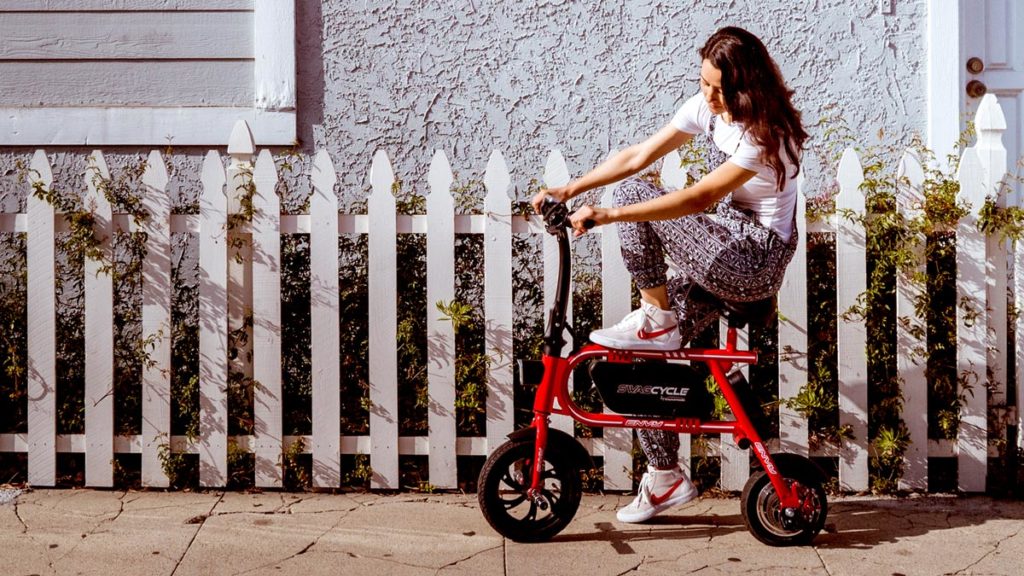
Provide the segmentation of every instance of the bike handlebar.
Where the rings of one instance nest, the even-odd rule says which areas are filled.
[[[554,201],[546,198],[541,208],[541,214],[546,226],[548,233],[555,235],[562,229],[572,227],[569,217],[569,213],[568,209],[564,203]],[[586,219],[583,223],[583,227],[589,230],[596,226],[596,222],[590,219]]]

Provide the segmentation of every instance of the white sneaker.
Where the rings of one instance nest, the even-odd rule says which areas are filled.
[[[626,350],[678,350],[682,344],[678,329],[677,317],[673,310],[663,310],[642,300],[641,307],[627,315],[623,320],[613,326],[591,332],[590,339],[593,343],[610,348]]]
[[[620,509],[617,513],[618,521],[626,523],[637,523],[646,521],[667,509],[690,501],[696,498],[698,494],[697,489],[680,468],[665,470],[657,470],[652,466],[648,466],[648,472],[644,474],[641,480],[636,498],[628,505]]]

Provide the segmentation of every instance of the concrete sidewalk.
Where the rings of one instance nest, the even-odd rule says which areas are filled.
[[[627,496],[584,495],[582,507],[570,526],[550,543],[523,545],[502,539],[485,523],[473,495],[351,494],[124,492],[83,490],[35,490],[16,495],[8,490],[0,505],[0,576],[51,575],[270,575],[542,575],[797,574],[860,575],[1021,574],[1024,570],[1024,503],[980,498],[937,497],[902,499],[863,497],[833,500],[827,527],[811,547],[780,549],[761,545],[744,528],[737,499],[700,499],[641,526],[616,523],[614,509],[631,499]]]

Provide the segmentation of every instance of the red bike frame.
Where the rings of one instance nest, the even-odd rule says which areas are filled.
[[[732,434],[737,445],[750,444],[780,499],[780,507],[795,508],[800,505],[799,497],[779,472],[726,375],[735,363],[756,364],[758,359],[756,352],[736,349],[737,329],[730,326],[727,333],[725,349],[686,348],[668,352],[648,351],[623,351],[590,344],[567,358],[549,355],[543,355],[544,375],[535,395],[533,426],[536,430],[535,462],[542,462],[548,436],[549,418],[551,414],[567,415],[577,421],[593,427],[608,427],[658,429],[679,433],[699,434],[703,433]],[[671,360],[686,360],[706,364],[729,405],[735,418],[731,421],[703,421],[697,418],[661,419],[623,416],[618,414],[587,412],[574,402],[568,390],[568,379],[573,370],[585,361],[603,358],[611,362],[631,363],[636,359]],[[529,495],[540,495],[542,486],[541,466],[533,466]]]

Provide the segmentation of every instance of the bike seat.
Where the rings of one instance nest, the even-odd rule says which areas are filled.
[[[753,327],[760,327],[769,324],[777,313],[776,297],[772,296],[764,299],[750,302],[721,301],[720,311],[727,320],[730,327],[741,328],[746,325]]]
[[[772,296],[764,299],[748,302],[726,301],[716,298],[699,286],[695,285],[691,288],[696,292],[690,296],[704,297],[717,303],[720,313],[727,319],[729,327],[741,328],[747,325],[754,327],[759,327],[769,324],[773,319],[777,311],[776,296]]]

